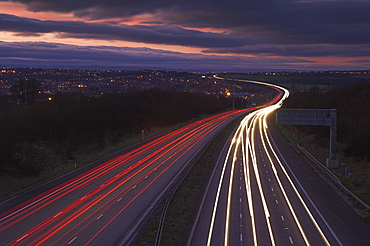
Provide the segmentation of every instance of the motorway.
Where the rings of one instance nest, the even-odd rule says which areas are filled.
[[[306,197],[302,197],[302,193],[296,186],[287,171],[269,134],[266,119],[269,113],[276,109],[275,105],[248,114],[241,123],[229,145],[224,148],[224,152],[219,161],[223,165],[218,165],[205,196],[203,205],[193,229],[193,234],[188,245],[340,245],[335,234],[331,235],[323,232],[330,232],[331,228],[322,228],[325,224],[321,218],[315,217],[312,213],[312,204],[307,203]]]
[[[202,201],[187,245],[366,245],[355,237],[361,233],[366,237],[368,230],[358,227],[359,222],[345,209],[331,193],[324,194],[329,199],[324,205],[334,201],[343,215],[336,216],[336,211],[330,207],[324,211],[324,216],[317,207],[317,201],[323,201],[321,194],[311,199],[303,186],[311,187],[315,184],[301,185],[294,174],[306,169],[297,161],[292,162],[301,165],[293,172],[282,154],[281,144],[276,144],[267,123],[267,117],[280,106],[289,93],[282,88],[275,88],[277,92],[275,98],[262,107],[229,111],[197,121],[122,152],[98,164],[77,170],[73,178],[62,178],[6,201],[0,204],[0,245],[128,245],[141,225],[156,205],[191,162],[223,128],[240,116],[245,115],[235,133],[225,145],[213,172]],[[318,187],[324,191],[326,187],[317,180]],[[354,229],[339,223],[353,223]],[[326,208],[321,203],[319,208]],[[346,218],[346,213],[352,217]]]
[[[269,129],[268,116],[281,105],[281,101],[259,110],[249,113],[242,121],[232,137],[225,145],[220,155],[202,200],[188,240],[187,245],[314,245],[369,245],[369,228],[343,202],[324,181],[317,177],[308,165],[304,165],[302,157],[295,153],[299,157],[289,158],[289,164],[281,152],[293,151],[290,145],[281,149],[281,141],[277,145]],[[294,166],[294,173],[289,166]],[[295,174],[299,172],[299,179]],[[299,180],[304,182],[302,186]]]
[[[248,110],[234,110],[203,119],[173,131],[132,150],[120,155],[39,194],[19,204],[19,197],[0,203],[0,231],[1,245],[125,245],[132,237],[141,223],[168,189],[190,162],[193,157],[220,131],[233,120],[246,112]],[[22,195],[27,197],[27,193]]]

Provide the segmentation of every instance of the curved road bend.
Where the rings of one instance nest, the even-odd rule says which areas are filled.
[[[370,230],[341,200],[335,193],[309,166],[300,155],[296,153],[281,135],[270,116],[268,125],[266,118],[269,113],[261,112],[254,112],[246,116],[234,137],[225,147],[221,154],[204,197],[187,245],[369,245],[370,239]]]

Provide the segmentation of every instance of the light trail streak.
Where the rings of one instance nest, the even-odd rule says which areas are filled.
[[[271,166],[273,170],[274,175],[287,204],[288,204],[291,214],[292,214],[295,221],[304,240],[306,244],[307,245],[311,245],[310,244],[306,235],[297,216],[288,196],[287,195],[284,187],[282,184],[277,171],[268,150],[265,142],[265,138],[261,137],[263,147],[268,158]],[[260,128],[260,135],[263,136],[263,132],[267,129],[261,125],[265,121],[259,120]],[[271,111],[266,111],[261,117],[260,119],[267,119],[265,118]],[[273,148],[269,150],[273,151]]]
[[[153,177],[150,185],[155,180],[159,179],[163,173],[171,167],[192,148],[214,130],[231,118],[242,113],[243,111],[234,110],[200,120],[194,123],[176,130],[127,153],[117,157],[99,166],[32,199],[1,215],[1,228],[0,232],[19,224],[23,220],[61,200],[63,198],[75,191],[85,189],[92,183],[105,176],[118,170],[128,163],[134,163],[110,178],[97,185],[78,198],[67,206],[57,211],[52,215],[31,228],[9,243],[9,245],[14,245],[27,240],[27,244],[38,245],[46,243],[52,245],[56,243],[62,238],[67,237],[71,233],[78,233],[95,221],[114,204],[121,200],[134,187],[138,187],[138,184],[163,165],[166,164],[161,172]],[[72,242],[77,239],[76,234],[72,237],[65,243]],[[68,230],[61,235],[60,234],[68,225],[72,225]],[[138,196],[134,199],[130,201],[124,206],[125,208],[135,200]],[[142,194],[148,186],[146,188],[139,190],[137,194]],[[115,218],[125,210],[123,209],[116,214]],[[130,183],[126,188],[122,189],[123,185],[128,184],[129,180]],[[100,194],[104,188],[107,192]],[[104,228],[108,227],[109,223],[102,227]],[[117,190],[121,191],[113,195]],[[58,239],[53,239],[58,235]],[[94,238],[99,235],[95,234]]]
[[[226,156],[224,164],[222,170],[220,178],[218,183],[218,187],[214,204],[210,226],[208,234],[207,242],[207,246],[210,246],[211,244],[212,237],[213,233],[213,229],[215,224],[215,219],[218,205],[219,201],[220,194],[222,186],[223,180],[225,173],[227,165],[228,156],[230,155],[231,149],[229,148]]]
[[[179,157],[178,157],[167,167],[166,168],[164,171],[162,171],[160,175],[162,175],[164,172],[165,171],[181,157],[180,155]],[[86,244],[86,245],[94,239],[98,234],[98,233]],[[123,212],[124,209],[122,209],[114,218],[119,215],[122,211]],[[104,226],[99,233],[105,228]],[[157,176],[155,179],[156,179],[159,177]],[[107,225],[106,223],[106,226],[110,223],[110,221]],[[216,126],[213,126],[214,129]],[[154,181],[153,179],[152,183]],[[111,222],[113,220],[112,218]],[[147,187],[150,185],[146,186]]]
[[[263,206],[263,210],[265,215],[265,219],[267,224],[271,243],[273,245],[275,245],[275,242],[272,230],[272,228],[270,220],[270,213],[267,204],[264,192],[262,186],[261,179],[259,173],[256,155],[255,154],[255,150],[257,149],[254,143],[256,142],[252,141],[252,145],[250,145],[250,150],[252,154],[252,165],[254,173],[256,179],[259,192]],[[257,124],[256,117],[254,117],[253,123],[253,127],[255,130]],[[253,130],[251,134],[251,139],[255,139],[255,134],[257,132]],[[256,111],[255,115],[256,115],[261,111]]]
[[[229,233],[230,219],[231,205],[232,191],[234,178],[234,174],[235,166],[237,159],[237,151],[240,143],[240,139],[238,138],[234,141],[233,141],[235,146],[234,149],[233,159],[232,160],[231,173],[229,181],[228,197],[227,206],[226,220],[225,235],[224,244],[225,246],[229,245]],[[238,128],[237,132],[241,129],[239,128]]]
[[[245,146],[241,149],[243,149],[243,166],[245,182],[249,212],[251,219],[252,233],[253,241],[254,245],[257,245],[257,233],[256,229],[253,202],[250,175],[250,171],[248,163],[249,161],[249,155],[250,151],[249,150],[251,143],[250,144],[250,139],[248,136],[248,132],[250,132],[250,123],[251,118],[250,116],[246,116],[244,121],[246,121],[242,124],[245,129],[244,130],[246,133],[241,135],[242,139],[242,143],[244,146],[244,142],[245,142]],[[243,141],[243,136],[246,134],[245,141]]]
[[[108,208],[109,210],[110,205],[115,203],[118,197],[123,196],[129,191],[138,185],[140,182],[151,174],[158,168],[170,159],[176,156],[182,152],[182,154],[175,159],[169,166],[172,166],[175,162],[177,160],[183,156],[186,152],[183,152],[183,151],[187,148],[193,146],[202,139],[199,137],[194,137],[193,135],[189,135],[185,140],[189,140],[189,142],[184,146],[180,149],[175,152],[168,157],[153,169],[152,169],[138,180],[129,187],[122,192],[118,194],[105,204],[100,206],[101,207],[105,207],[104,211],[100,210],[95,210],[95,214],[104,213]],[[75,231],[77,227],[83,223],[88,219],[95,216],[96,215],[92,214],[79,223],[67,232]],[[104,197],[108,196],[111,193],[115,190],[121,187],[125,182],[123,182],[118,185],[110,190],[109,191],[108,193],[105,193]],[[176,146],[172,146],[167,149],[161,154],[161,157],[165,155],[169,152],[173,150]],[[157,161],[158,161],[159,157],[154,160],[153,160],[141,169],[143,170],[147,167],[153,164]],[[88,223],[83,227],[87,227],[94,219],[91,219],[89,223]],[[137,175],[137,173],[142,170],[139,170],[138,172],[132,175],[133,176]],[[199,128],[198,130],[194,132],[198,132]],[[83,229],[82,227],[81,230]]]
[[[243,139],[244,129],[248,129],[246,135],[253,139],[254,135],[253,129],[256,123],[255,116],[256,112],[252,112],[249,116],[248,114],[239,126],[235,133],[226,155],[218,185],[209,230],[208,232],[207,245],[211,245],[215,223],[215,220],[219,202],[222,185],[227,182],[228,188],[228,196],[227,201],[225,222],[224,237],[224,245],[229,245],[229,231],[232,193],[232,191],[234,176],[235,164],[237,157],[238,150]],[[256,246],[257,244],[257,236],[254,211],[252,199],[252,191],[251,182],[249,177],[251,174],[247,162],[249,162],[248,155],[249,152],[253,163],[253,169],[257,182],[265,216],[265,220],[268,225],[271,243],[275,245],[269,218],[270,216],[266,201],[264,195],[258,171],[257,163],[254,151],[254,141],[247,141],[246,147],[246,151],[241,151],[248,154],[243,155],[244,173],[246,173],[245,178],[247,197],[252,223],[253,239]],[[231,154],[232,152],[231,171],[229,181],[225,181],[225,173]],[[244,123],[253,120],[253,125]],[[280,93],[278,97],[280,97]]]
[[[20,216],[22,214],[27,213],[26,217],[30,215],[35,211],[31,211],[33,205],[38,205],[44,200],[51,197],[51,196],[55,197],[61,193],[61,190],[65,196],[67,193],[64,191],[68,188],[74,188],[72,191],[78,188],[81,188],[91,182],[98,177],[103,175],[107,173],[108,171],[112,171],[112,167],[117,167],[121,166],[123,161],[129,161],[141,155],[144,155],[144,153],[150,151],[160,144],[183,133],[183,132],[197,124],[201,124],[207,119],[204,119],[187,126],[175,131],[144,145],[139,148],[132,151],[122,156],[117,157],[87,172],[52,189],[43,193],[36,197],[27,201],[4,213],[0,215],[0,227],[6,222],[2,222],[12,216],[14,220],[14,215]],[[209,120],[214,120],[218,116],[209,117]],[[0,231],[4,230],[7,227],[1,227]],[[218,117],[224,116],[222,113]],[[77,185],[74,187],[69,187],[73,185]],[[94,178],[91,177],[95,174]]]
[[[301,203],[305,209],[311,220],[314,224],[321,237],[325,243],[326,245],[330,245],[329,241],[328,240],[322,231],[320,227],[306,204],[294,184],[277,154],[272,145],[270,140],[271,136],[267,130],[267,122],[266,118],[267,116],[266,114],[263,118],[263,126],[264,124],[263,130],[263,134],[264,136],[263,141],[265,146],[265,138],[267,142],[269,147],[269,148],[273,154],[283,172]],[[306,236],[305,235],[305,240],[308,245],[308,240]],[[275,168],[275,166],[272,161],[271,163],[274,168]],[[278,178],[277,172],[275,175]],[[286,196],[285,191],[284,192],[284,196]],[[282,186],[280,182],[279,184]],[[267,149],[267,147],[264,148]]]
[[[81,237],[77,235],[86,231],[96,223],[101,223],[86,241],[81,243],[86,245],[92,242],[140,196],[147,190],[184,156],[210,133],[232,117],[251,111],[251,109],[241,111],[235,110],[204,119],[176,130],[103,164],[28,201],[5,213],[0,216],[0,233],[24,221],[33,214],[40,213],[78,190],[83,192],[71,203],[52,211],[52,215],[46,218],[22,232],[11,241],[8,245],[24,244],[45,245],[80,243]],[[258,226],[265,226],[271,245],[276,244],[271,221],[271,216],[267,199],[267,191],[263,190],[262,180],[265,173],[260,170],[256,139],[260,138],[266,155],[274,175],[271,182],[276,180],[298,228],[306,244],[310,245],[280,178],[278,168],[283,171],[326,245],[330,245],[290,178],[272,145],[267,127],[266,116],[281,105],[283,101],[290,93],[281,87],[272,87],[278,92],[276,97],[263,107],[253,108],[254,112],[247,115],[237,129],[227,152],[221,170],[221,174],[218,180],[207,238],[207,245],[211,245],[215,234],[216,221],[223,221],[224,246],[231,244],[230,232],[231,228],[234,179],[240,176],[234,175],[237,170],[236,162],[241,155],[242,164],[239,168],[244,177],[245,193],[251,228],[251,236],[254,245],[261,244]],[[226,215],[218,216],[221,200],[221,191],[226,188]],[[119,202],[123,205],[109,215],[109,209]],[[240,219],[248,218],[238,211]],[[262,205],[260,211],[256,207],[259,201]],[[238,232],[240,240],[244,239],[243,234]],[[289,240],[296,242],[296,239],[289,236]],[[273,161],[277,161],[280,165],[275,165]],[[149,177],[147,182],[141,182]],[[131,191],[132,197],[127,196]]]
[[[298,215],[295,207],[302,207],[306,214],[313,224],[311,228],[315,228],[325,245],[331,245],[326,237],[285,169],[283,164],[271,142],[273,140],[267,126],[267,118],[272,112],[281,107],[283,101],[289,96],[289,92],[284,88],[264,83],[260,83],[271,87],[278,91],[278,95],[263,108],[259,108],[245,116],[236,130],[228,149],[222,168],[215,197],[207,240],[207,245],[211,245],[214,236],[216,231],[216,226],[218,231],[223,227],[215,224],[215,217],[219,218],[217,223],[221,223],[218,213],[222,214],[222,210],[218,212],[222,201],[220,195],[223,189],[227,189],[226,205],[226,215],[224,219],[224,245],[230,245],[230,225],[232,216],[233,190],[236,168],[235,164],[239,153],[241,154],[247,205],[251,226],[249,234],[254,245],[260,245],[258,225],[262,225],[260,220],[257,220],[258,213],[256,209],[257,200],[260,200],[264,216],[265,224],[271,245],[276,245],[274,230],[271,220],[271,216],[269,206],[281,206],[285,203],[289,212],[292,216],[289,223],[295,224],[298,234],[302,239],[296,240],[292,235],[287,237],[288,242],[295,243],[301,241],[306,245],[310,245],[309,238],[302,223],[300,216],[306,215]],[[270,171],[261,169],[259,161],[261,154],[266,155],[268,161],[264,166],[272,169],[273,177],[266,177],[271,184],[276,182],[278,188],[271,187],[271,192],[275,193],[277,192],[285,199],[273,199],[270,205],[265,198],[268,192],[263,189],[261,174],[269,175]],[[297,198],[293,198],[298,201],[293,204],[292,199],[288,196],[287,189],[293,190]],[[284,185],[279,174],[284,173],[289,185]],[[263,153],[258,153],[257,139],[260,139]],[[278,215],[280,222],[287,223],[286,217]],[[226,170],[231,170],[226,179]],[[253,81],[244,81],[247,82],[255,82]]]
[[[218,187],[214,204],[207,242],[207,246],[211,244],[216,214],[217,212],[222,185],[227,182],[228,186],[228,192],[226,214],[225,220],[224,241],[224,245],[229,245],[229,233],[230,217],[231,207],[232,191],[234,176],[235,165],[237,158],[237,154],[241,143],[243,139],[243,129],[247,129],[251,130],[246,133],[252,140],[254,137],[254,133],[253,129],[256,127],[255,114],[257,113],[252,113],[246,117],[239,126],[233,138],[228,150],[224,163],[220,178],[218,182]],[[243,153],[250,153],[252,159],[254,175],[255,175],[265,215],[265,219],[268,226],[270,238],[272,245],[275,245],[275,243],[270,222],[270,215],[265,198],[258,170],[254,149],[255,149],[254,142],[250,142],[248,141],[246,145],[247,147],[247,151]],[[253,241],[257,246],[257,240],[254,211],[252,199],[252,188],[251,186],[249,164],[244,165],[245,179],[248,203],[252,220]],[[224,180],[226,168],[230,157],[232,155],[230,176],[228,181]],[[252,126],[246,126],[245,122],[250,122],[248,121],[253,120]],[[248,162],[248,158],[244,155],[243,160],[244,163]]]

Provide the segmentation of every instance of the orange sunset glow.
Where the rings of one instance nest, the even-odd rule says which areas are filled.
[[[339,1],[334,7],[331,1],[314,1],[296,2],[276,1],[224,4],[207,0],[178,3],[171,1],[164,1],[159,4],[152,4],[145,0],[141,0],[136,3],[130,1],[93,3],[87,0],[65,5],[64,1],[24,0],[0,1],[0,49],[4,50],[0,56],[0,66],[64,66],[68,63],[67,59],[88,60],[88,64],[99,64],[102,58],[101,51],[108,66],[126,66],[133,60],[136,67],[142,61],[143,66],[158,66],[179,69],[213,69],[236,71],[249,70],[277,70],[366,69],[370,63],[369,34],[364,34],[369,24],[362,11],[369,5],[367,1],[355,1],[347,17],[351,22],[345,23],[342,13],[346,6],[346,1]],[[296,14],[297,9],[311,17],[304,19]],[[59,60],[55,63],[43,63],[46,59]],[[59,52],[64,53],[64,58],[58,57]],[[314,11],[320,7],[321,12]],[[111,62],[108,55],[112,54]],[[356,30],[350,27],[356,25]],[[76,48],[80,53],[75,53]]]

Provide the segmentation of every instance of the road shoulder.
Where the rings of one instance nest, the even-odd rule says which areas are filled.
[[[305,158],[298,153],[288,142],[280,132],[275,122],[275,116],[269,116],[269,128],[274,140],[279,147],[282,154],[295,175],[321,213],[328,222],[340,240],[344,245],[370,245],[370,230],[354,211],[344,201],[330,185],[317,174]]]

